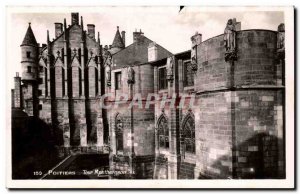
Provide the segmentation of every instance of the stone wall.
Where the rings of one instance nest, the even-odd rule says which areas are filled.
[[[281,91],[275,90],[248,90],[244,91],[238,91],[233,94],[235,99],[234,103],[235,117],[235,140],[233,152],[235,157],[233,161],[234,166],[236,166],[236,176],[246,178],[270,178],[279,177],[284,178],[284,149],[283,144],[284,140],[283,121],[283,95]]]
[[[196,124],[196,150],[197,158],[195,174],[197,178],[277,178],[284,177],[284,153],[283,98],[284,94],[282,77],[283,69],[282,65],[278,64],[276,52],[277,36],[277,32],[265,30],[248,30],[237,32],[237,60],[232,62],[224,62],[225,51],[223,41],[223,35],[211,38],[199,44],[197,48],[198,68],[195,80],[195,89],[200,103],[199,110],[195,112]]]
[[[102,110],[98,98],[100,90],[100,72],[96,67],[99,63],[97,56],[100,54],[100,45],[93,39],[86,35],[83,36],[81,26],[74,25],[61,35],[48,44],[48,49],[43,50],[42,56],[46,57],[49,53],[47,63],[50,63],[50,72],[46,67],[40,73],[40,78],[44,80],[39,83],[39,88],[42,92],[39,97],[40,105],[39,116],[47,123],[53,122],[53,130],[57,138],[57,144],[68,148],[69,147],[103,146],[104,138],[104,131],[102,115]],[[48,78],[49,79],[51,90],[51,94],[46,95],[47,87]],[[44,61],[40,61],[41,66],[47,67]],[[88,64],[94,71],[89,72]],[[45,74],[49,72],[50,76]]]
[[[197,154],[196,165],[195,178],[211,177],[218,178],[228,178],[232,177],[232,128],[233,124],[232,122],[231,91],[225,92],[220,92],[204,94],[199,95],[198,98],[200,106],[198,110],[196,110],[195,117],[195,126],[196,130],[195,134],[196,138],[196,156]]]

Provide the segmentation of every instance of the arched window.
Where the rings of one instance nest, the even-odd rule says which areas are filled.
[[[158,139],[159,147],[165,148],[169,148],[169,130],[167,121],[165,117],[163,116],[159,119],[158,128]]]
[[[194,153],[195,153],[195,123],[194,118],[190,115],[188,115],[185,120],[182,127],[182,135],[184,150],[185,152]]]
[[[116,142],[116,149],[117,153],[119,151],[123,151],[123,123],[121,119],[119,113],[116,117],[115,122],[115,126]]]

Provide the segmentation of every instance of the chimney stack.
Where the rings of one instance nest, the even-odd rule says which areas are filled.
[[[87,24],[87,30],[88,34],[91,38],[95,39],[95,25],[93,24]]]
[[[63,31],[63,24],[61,23],[55,23],[55,37],[57,37],[61,35]]]
[[[125,42],[125,33],[127,32],[123,31],[121,32],[122,36],[122,39],[124,47],[126,47]]]
[[[75,24],[79,25],[79,13],[71,13],[71,19],[72,17],[71,23],[72,25]]]
[[[139,41],[144,34],[140,29],[140,32],[135,31],[134,33],[133,31],[133,41],[134,43]]]
[[[13,98],[14,102],[15,108],[21,108],[21,102],[22,104],[21,99],[21,77],[19,77],[19,73],[17,71],[16,73],[16,77],[14,77],[14,100]]]

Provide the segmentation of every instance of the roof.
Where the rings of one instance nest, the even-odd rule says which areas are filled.
[[[37,46],[37,42],[31,27],[31,23],[30,22],[26,33],[22,43],[21,46],[25,45],[32,46]]]
[[[113,63],[116,64],[116,68],[118,68],[130,65],[136,65],[141,64],[148,63],[148,49],[149,43],[154,42],[145,36],[143,34],[138,41],[134,42],[125,48],[114,54],[113,55]],[[173,54],[158,44],[155,45],[157,45],[158,53],[157,60],[159,60],[173,55]]]
[[[123,48],[125,47],[123,41],[122,37],[121,36],[119,31],[119,27],[117,27],[117,30],[112,44],[112,48],[118,47],[119,48]]]
[[[179,59],[179,58],[181,59],[186,58],[190,58],[191,56],[191,50],[186,50],[188,51],[185,51],[174,54],[175,58]],[[148,64],[151,64],[155,66],[158,66],[162,64],[166,64],[167,60],[168,57],[160,59],[159,59],[155,61],[148,62]]]

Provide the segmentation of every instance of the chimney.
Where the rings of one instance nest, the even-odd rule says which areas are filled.
[[[125,33],[127,32],[123,31],[121,32],[122,36],[122,39],[124,47],[126,47],[125,42]]]
[[[14,103],[15,108],[21,108],[21,77],[19,77],[19,73],[17,71],[16,73],[16,77],[14,77]]]
[[[61,35],[63,31],[63,24],[61,23],[55,23],[55,37],[57,37]]]
[[[71,22],[72,25],[75,24],[79,25],[79,13],[71,13],[71,19],[72,17]]]
[[[88,34],[91,38],[95,39],[95,25],[93,24],[87,24],[87,30]]]
[[[133,42],[136,43],[134,42],[139,42],[141,38],[144,34],[140,29],[140,32],[135,31],[134,33],[133,31]]]
[[[158,54],[157,49],[158,51],[157,44],[155,42],[151,42],[148,47],[148,62],[156,61],[158,58]]]

